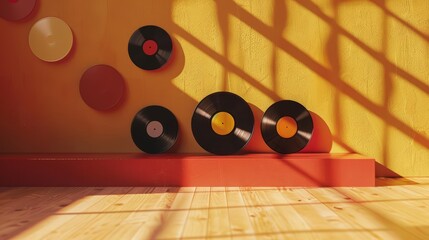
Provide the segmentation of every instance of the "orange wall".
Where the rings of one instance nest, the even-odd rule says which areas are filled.
[[[304,1],[287,0],[247,1],[220,1],[204,0],[190,1],[94,0],[88,1],[78,0],[68,1],[40,0],[34,14],[25,20],[17,23],[0,20],[0,152],[139,152],[130,138],[130,123],[135,113],[144,106],[154,104],[162,105],[173,111],[180,123],[181,135],[177,151],[195,153],[204,152],[193,139],[190,127],[190,120],[194,107],[204,96],[222,89],[236,93],[263,111],[274,102],[281,99],[290,99],[298,101],[325,120],[333,135],[334,141],[332,152],[357,152],[370,156],[403,175],[429,175],[429,26],[428,22],[429,2],[425,0],[396,1],[330,0]],[[79,94],[79,80],[85,69],[96,64],[107,64],[116,68],[123,76],[127,85],[126,99],[117,110],[106,112],[95,111],[84,104]],[[140,70],[128,58],[127,45],[130,36],[136,29],[147,24],[159,25],[169,32],[173,39],[175,55],[171,65],[161,71],[151,72]],[[28,31],[38,19],[48,16],[59,17],[69,24],[74,34],[75,44],[70,57],[57,63],[42,62],[32,54],[28,45]]]
[[[136,112],[141,108],[150,104],[160,104],[172,109],[183,125],[187,127],[195,102],[170,83],[172,79],[180,73],[185,61],[183,53],[179,54],[168,70],[155,73],[142,70],[133,65],[128,56],[127,47],[129,37],[140,26],[148,24],[157,24],[169,30],[171,19],[166,18],[170,12],[166,1],[162,4],[149,1],[135,1],[125,4],[121,1],[49,1],[41,0],[35,14],[24,22],[14,23],[0,19],[0,26],[3,37],[1,39],[1,67],[0,71],[1,83],[1,98],[0,111],[2,115],[0,130],[1,134],[0,144],[2,152],[130,152],[139,151],[134,145],[130,137],[130,123]],[[116,68],[124,76],[127,86],[126,99],[117,110],[108,112],[99,112],[88,107],[81,99],[79,93],[79,80],[85,69],[96,64],[107,64]],[[34,56],[28,46],[28,33],[32,25],[39,19],[47,16],[55,16],[61,18],[73,29],[75,45],[70,55],[63,61],[55,63],[43,62]],[[186,149],[196,148],[196,144],[188,139]],[[156,12],[164,12],[163,17]],[[165,11],[156,10],[161,8]]]

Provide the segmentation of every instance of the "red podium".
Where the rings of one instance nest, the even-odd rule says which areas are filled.
[[[271,154],[255,154],[220,156],[210,155],[157,155],[135,154],[54,154],[0,155],[0,186],[143,186],[271,186],[294,187],[329,187],[352,186],[375,186],[375,160],[358,154],[304,154],[300,153],[287,155]]]

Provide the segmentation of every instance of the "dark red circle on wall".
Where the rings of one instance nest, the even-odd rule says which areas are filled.
[[[9,21],[18,21],[25,18],[26,17],[31,13],[35,6],[36,2],[36,0],[0,0],[0,17],[1,17]]]
[[[95,65],[85,71],[80,81],[80,94],[85,103],[89,106],[94,109],[103,111],[108,110],[113,108],[120,103],[123,97],[125,88],[125,83],[123,78],[119,72],[111,66],[105,65]]]

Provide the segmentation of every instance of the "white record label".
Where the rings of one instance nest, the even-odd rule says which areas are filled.
[[[157,138],[162,135],[163,131],[163,125],[158,121],[152,121],[148,123],[146,129],[148,135],[153,138]]]

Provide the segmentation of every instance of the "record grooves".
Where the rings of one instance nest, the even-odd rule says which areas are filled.
[[[165,65],[169,59],[171,55],[173,46],[172,45],[172,41],[168,33],[163,29],[157,26],[149,25],[140,28],[133,33],[129,40],[128,46],[128,50],[129,56],[133,63],[140,68],[146,70],[153,70],[158,69]]]
[[[178,123],[176,118],[170,110],[161,106],[152,105],[141,109],[135,116],[132,122],[131,131],[132,139],[137,147],[144,152],[153,154],[167,152],[176,142],[178,135]]]
[[[250,139],[253,132],[254,118],[251,109],[247,103],[239,96],[229,92],[216,92],[205,97],[197,106],[192,117],[191,125],[194,138],[202,148],[211,153],[220,155],[224,155],[236,153],[244,147]]]
[[[313,122],[310,114],[304,106],[297,102],[290,100],[282,100],[271,105],[266,111],[263,116],[261,124],[261,132],[264,140],[270,148],[279,153],[286,154],[298,152],[305,147],[311,138],[313,130]]]

